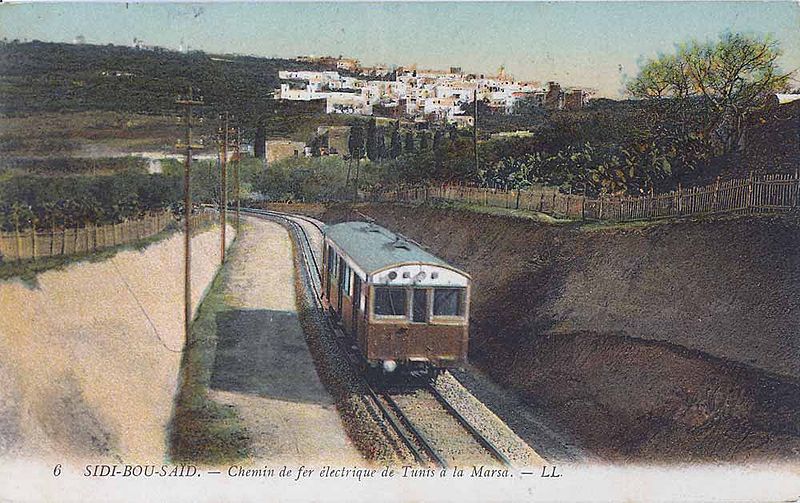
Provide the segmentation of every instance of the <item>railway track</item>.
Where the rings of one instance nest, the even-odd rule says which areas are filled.
[[[335,339],[357,375],[362,379],[367,391],[366,397],[385,425],[392,430],[419,464],[446,468],[454,464],[467,465],[483,465],[500,464],[508,468],[512,467],[510,460],[488,439],[465,418],[436,388],[432,382],[426,381],[421,386],[396,388],[372,381],[365,377],[360,365],[361,357],[341,330],[326,313],[322,293],[321,260],[304,225],[310,225],[322,234],[322,227],[318,221],[301,215],[288,214],[269,210],[242,208],[243,213],[258,216],[286,225],[298,246],[303,270],[299,271],[311,291],[316,306],[323,315],[324,320],[335,335]]]

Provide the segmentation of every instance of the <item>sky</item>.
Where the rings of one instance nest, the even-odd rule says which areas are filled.
[[[555,80],[567,86],[585,86],[595,88],[601,96],[620,97],[625,79],[634,77],[641,62],[660,53],[671,53],[678,43],[694,39],[702,41],[714,39],[726,30],[771,36],[779,41],[784,53],[780,63],[784,70],[800,69],[800,3],[785,1],[761,2],[636,2],[422,2],[236,3],[232,2],[174,3],[83,3],[5,2],[0,5],[0,38],[68,42],[81,34],[87,43],[131,45],[135,37],[147,43],[177,50],[182,45],[208,52],[284,57],[303,55],[341,55],[358,58],[365,64],[416,64],[425,68],[462,67],[465,71],[494,74],[501,65],[517,79],[546,81]]]

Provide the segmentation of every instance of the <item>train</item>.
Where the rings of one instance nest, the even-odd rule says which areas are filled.
[[[427,251],[413,241],[371,222],[352,221],[325,226],[323,241],[322,287],[324,301],[360,353],[366,372],[384,376],[388,374],[421,373],[436,375],[444,369],[462,366],[467,362],[471,276]]]

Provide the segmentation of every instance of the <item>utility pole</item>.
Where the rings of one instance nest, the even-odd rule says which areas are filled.
[[[191,184],[191,172],[192,150],[202,148],[202,145],[193,145],[192,140],[192,107],[203,105],[202,97],[194,100],[193,91],[190,86],[187,96],[178,99],[175,103],[185,108],[185,143],[176,145],[179,150],[185,149],[186,155],[184,174],[184,334],[185,344],[189,342],[190,328],[192,317],[191,288],[191,224],[190,220],[192,209]]]
[[[476,88],[474,92],[474,112],[473,135],[473,142],[474,156],[475,170],[476,176],[479,171],[479,165],[477,143],[478,133],[477,135],[478,121],[478,89],[476,83]]]
[[[220,138],[222,142],[221,148],[220,201],[220,222],[221,234],[220,257],[220,262],[224,263],[225,259],[226,243],[226,222],[227,200],[227,152],[229,140],[228,136],[229,130],[229,113],[226,111],[224,115],[223,128],[224,130]]]
[[[237,125],[236,132],[237,139],[235,146],[234,168],[235,184],[235,198],[236,202],[235,225],[238,237],[238,235],[240,228],[240,181],[239,174],[241,150],[241,137],[239,128]]]

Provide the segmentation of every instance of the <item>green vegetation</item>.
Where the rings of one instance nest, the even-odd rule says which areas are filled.
[[[163,174],[148,174],[137,167],[106,175],[58,176],[15,174],[0,178],[0,231],[24,230],[33,227],[40,230],[50,230],[116,223],[169,208],[177,214],[182,213],[183,193],[183,162],[165,159],[162,163]],[[197,162],[193,164],[192,181],[193,203],[198,204],[215,204],[219,202],[220,168],[213,162]],[[249,158],[241,161],[239,167],[242,199],[248,198],[256,184],[264,178],[262,161]],[[234,194],[233,163],[229,163],[228,197],[231,202]],[[124,157],[119,164],[125,166]],[[79,160],[72,160],[79,166]]]
[[[256,178],[253,184],[254,190],[269,200],[318,201],[338,200],[352,196],[352,189],[355,185],[354,161],[345,161],[337,156],[288,159],[273,163]],[[376,187],[383,178],[385,166],[367,161],[358,165],[359,175],[358,183],[361,189]]]
[[[177,115],[176,98],[185,93],[190,85],[202,96],[206,105],[200,111],[210,123],[215,121],[220,113],[228,110],[242,129],[243,138],[250,140],[266,137],[289,136],[305,141],[318,125],[351,123],[351,118],[326,116],[321,103],[282,102],[273,99],[273,92],[279,87],[278,70],[323,69],[314,65],[291,60],[232,55],[215,56],[196,51],[186,53],[164,50],[142,50],[121,46],[78,45],[40,42],[21,43],[14,41],[0,43],[0,113],[7,116],[24,117],[31,114],[77,112],[95,110],[148,115]],[[167,140],[170,145],[178,137]]]
[[[743,149],[748,115],[761,109],[774,93],[787,90],[789,75],[781,72],[776,63],[781,53],[778,43],[769,39],[726,32],[717,42],[692,42],[681,46],[675,54],[663,54],[646,62],[637,77],[628,84],[628,90],[634,97],[659,100],[668,98],[664,113],[676,116],[681,127],[677,132],[687,136],[698,136],[705,149],[722,153]],[[681,116],[681,110],[697,110],[691,117]]]
[[[146,173],[146,160],[140,157],[130,157],[98,158],[81,158],[63,157],[35,158],[5,157],[0,160],[0,173],[9,174],[60,175],[80,175],[109,174],[127,171]]]
[[[256,154],[263,154],[263,140],[268,137],[284,137],[310,142],[319,125],[351,124],[350,154],[343,159],[291,159],[262,170],[260,162],[242,163],[242,189],[245,197],[259,193],[270,199],[326,200],[352,196],[352,191],[431,183],[463,183],[517,188],[542,183],[575,193],[633,195],[702,183],[737,169],[794,170],[799,157],[794,136],[783,133],[792,123],[784,112],[764,106],[773,93],[785,87],[787,77],[775,65],[780,49],[772,40],[725,33],[717,42],[684,44],[672,55],[663,55],[643,64],[639,75],[627,85],[634,100],[596,100],[581,110],[546,110],[523,101],[512,115],[497,114],[481,102],[477,166],[470,131],[436,124],[421,126],[388,120],[324,114],[320,103],[284,102],[272,99],[279,69],[315,68],[297,61],[236,56],[215,57],[197,52],[185,54],[162,50],[137,50],[128,47],[6,42],[0,44],[0,121],[18,121],[26,127],[0,128],[0,148],[12,147],[32,158],[36,147],[25,135],[54,117],[67,124],[55,111],[72,113],[86,122],[89,113],[109,114],[98,127],[81,126],[65,135],[44,134],[36,141],[57,151],[67,151],[92,139],[152,143],[157,136],[168,146],[179,137],[174,100],[191,83],[206,101],[198,134],[215,130],[217,113],[228,110],[243,129],[243,139],[255,142]],[[75,203],[8,188],[37,182],[19,182],[19,174],[106,173],[129,169],[108,160],[99,168],[82,161],[4,161],[0,175],[3,228],[29,225],[62,225],[65,220],[111,219],[150,207],[144,196],[169,207],[179,203],[180,163],[166,162],[163,181],[153,178],[155,195],[139,187],[133,204],[125,194],[114,193],[122,199],[87,203],[92,209],[66,208]],[[193,191],[196,202],[215,202],[219,199],[218,170],[213,163],[195,164]],[[527,130],[527,136],[491,137],[492,131]],[[57,182],[47,188],[72,184],[83,197],[80,186],[101,182]],[[792,139],[776,142],[759,138],[765,134]],[[46,204],[65,207],[56,217]]]
[[[222,405],[212,399],[208,394],[217,341],[217,315],[230,309],[224,291],[224,285],[230,273],[228,262],[219,271],[199,309],[191,328],[191,334],[182,358],[180,384],[170,429],[169,457],[173,461],[198,462],[211,465],[225,464],[247,457],[249,441],[246,430],[233,408]],[[235,253],[235,241],[228,253]]]
[[[486,133],[492,126],[492,113],[486,110],[478,114],[491,125],[480,122],[482,137],[478,147],[478,163],[476,167],[468,132],[457,131],[446,134],[444,129],[435,127],[430,131],[406,131],[403,154],[388,161],[385,180],[389,183],[434,183],[455,181],[488,186],[523,188],[533,184],[545,184],[572,193],[627,195],[669,191],[677,187],[709,182],[713,177],[741,168],[740,160],[748,160],[751,169],[767,167],[768,171],[795,170],[798,157],[796,142],[774,145],[771,150],[789,150],[787,155],[771,157],[767,160],[748,157],[746,148],[767,155],[771,149],[760,148],[759,142],[770,141],[754,135],[746,142],[748,128],[772,121],[776,125],[789,123],[772,103],[775,93],[785,90],[788,76],[775,65],[781,50],[772,40],[725,33],[717,42],[686,44],[675,55],[661,56],[643,64],[640,75],[627,86],[635,100],[616,102],[596,99],[589,107],[579,110],[551,111],[522,107],[517,115],[527,115],[529,135],[487,139]]]
[[[97,176],[58,177],[34,175],[16,175],[0,182],[0,231],[16,231],[33,227],[39,229],[59,229],[85,226],[91,224],[103,224],[116,223],[148,213],[176,206],[182,198],[182,188],[180,179],[158,174],[143,174],[138,171],[127,171],[113,175]]]
[[[574,224],[575,221],[567,219],[562,219],[543,213],[523,209],[519,209],[496,207],[457,201],[429,201],[431,202],[411,203],[400,203],[413,206],[416,205],[421,205],[443,209],[451,209],[469,211],[476,213],[532,220],[541,223],[553,225],[570,224]]]

